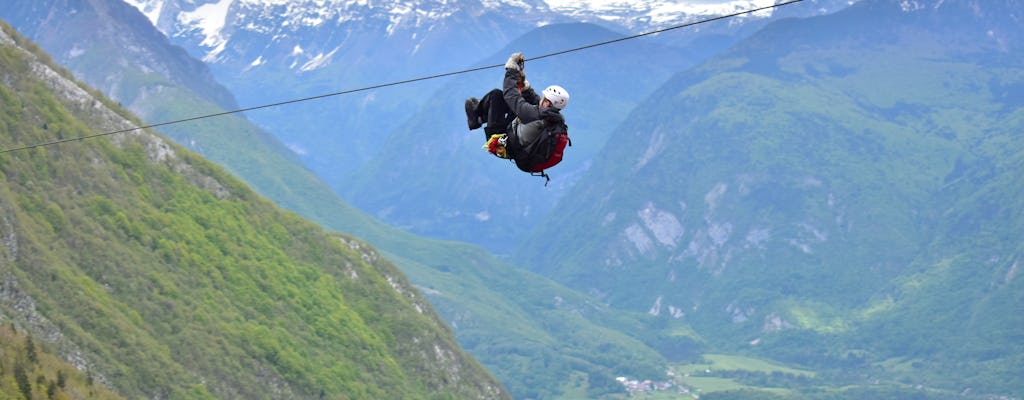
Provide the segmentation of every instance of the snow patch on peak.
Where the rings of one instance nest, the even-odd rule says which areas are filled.
[[[156,26],[160,15],[163,9],[164,5],[163,1],[131,0],[125,0],[126,3],[136,8],[146,16],[154,26]]]
[[[700,0],[696,1],[676,0],[669,1],[661,0],[594,0],[583,2],[572,0],[543,0],[553,11],[584,19],[591,18],[620,23],[628,26],[640,24],[665,27],[669,25],[694,21],[696,16],[717,16],[771,6],[776,0]],[[770,17],[773,12],[772,8],[741,16],[744,17]]]
[[[771,6],[776,0],[744,0],[740,1],[695,3],[691,2],[684,3],[680,2],[656,2],[649,13],[652,22],[656,24],[666,24],[679,20],[680,16],[693,15],[722,15]],[[743,16],[768,17],[772,16],[772,8],[745,15]]]
[[[255,60],[251,63],[250,62],[250,67],[256,67],[265,64],[266,62],[262,55]]]
[[[325,66],[329,64],[334,55],[340,48],[336,48],[330,52],[326,54],[320,53],[309,61],[304,64],[299,70],[303,72],[311,71]]]
[[[909,0],[904,0],[900,2],[900,7],[902,11],[907,12],[917,11],[925,8],[925,5],[917,1]]]
[[[234,0],[221,0],[215,3],[205,4],[190,12],[183,12],[179,14],[177,19],[180,24],[187,27],[193,27],[201,31],[204,38],[200,45],[212,48],[202,60],[208,62],[216,60],[217,56],[224,50],[228,40],[221,33],[226,23],[229,9]]]

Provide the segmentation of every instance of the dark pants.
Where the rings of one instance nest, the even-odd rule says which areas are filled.
[[[509,107],[504,99],[502,90],[498,89],[494,89],[483,96],[476,110],[477,115],[485,117],[487,125],[484,129],[485,140],[489,139],[491,135],[496,134],[504,133],[509,125],[516,117]]]

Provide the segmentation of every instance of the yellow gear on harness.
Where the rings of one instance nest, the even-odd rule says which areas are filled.
[[[506,141],[506,134],[493,134],[481,148],[500,158],[507,159],[512,158],[507,154],[505,145]]]

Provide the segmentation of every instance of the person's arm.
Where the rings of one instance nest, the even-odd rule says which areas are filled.
[[[536,103],[532,104],[525,98],[523,93],[520,92],[517,86],[520,76],[519,70],[507,68],[503,84],[503,96],[511,111],[524,123],[532,122],[539,119],[539,108]],[[539,98],[532,89],[528,89],[526,94],[532,94],[534,101]]]
[[[535,105],[539,105],[541,99],[540,97],[531,86],[527,82],[527,87],[521,91],[521,94],[526,101],[530,104]]]

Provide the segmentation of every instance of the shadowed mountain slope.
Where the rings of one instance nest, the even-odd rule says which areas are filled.
[[[1021,10],[1016,1],[909,1],[865,1],[831,16],[779,21],[701,66],[679,74],[641,105],[612,137],[595,164],[516,254],[515,261],[570,287],[597,295],[612,306],[690,323],[715,347],[748,351],[806,365],[878,368],[897,380],[959,391],[1020,395],[1023,350],[1014,329],[1022,323],[1016,310],[1024,307],[1018,271],[1022,254],[1021,175],[1024,171],[1020,135],[1024,113]]]

